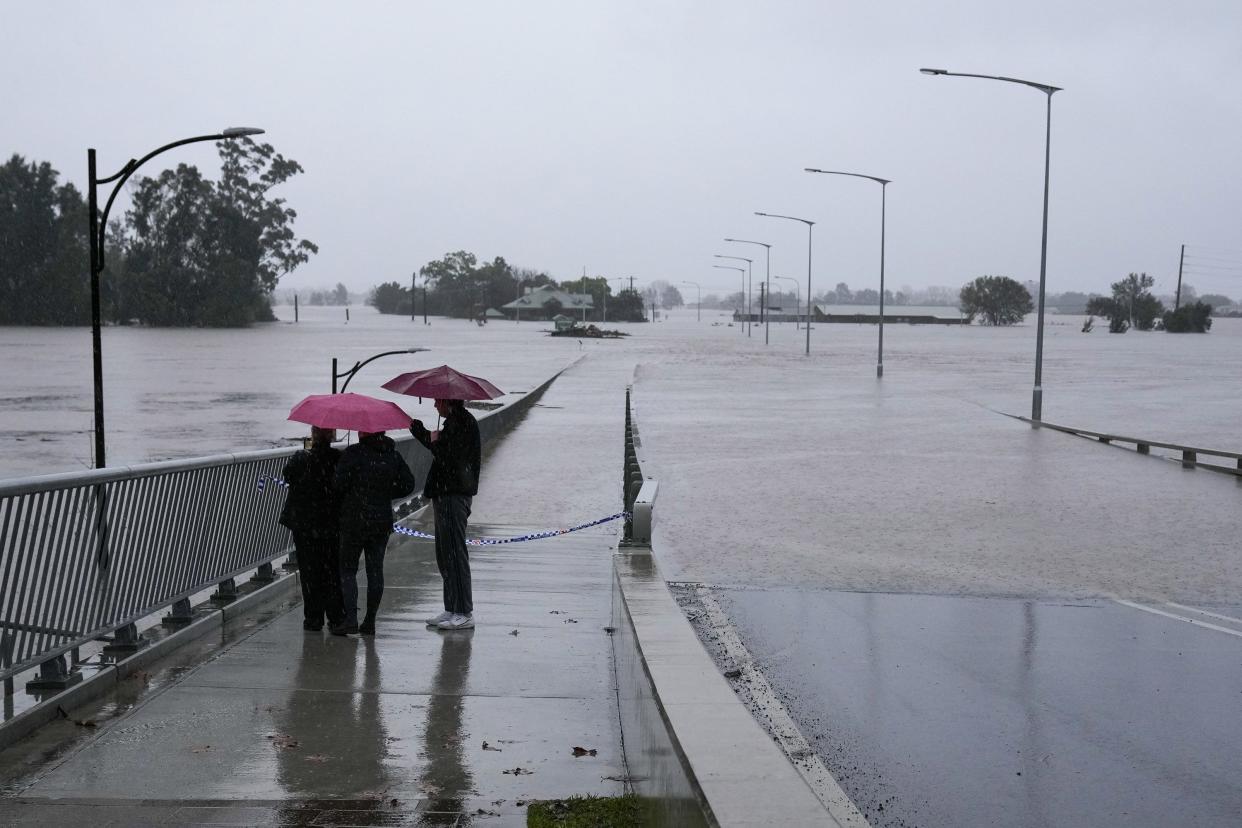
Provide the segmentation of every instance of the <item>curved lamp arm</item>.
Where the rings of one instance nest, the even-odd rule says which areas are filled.
[[[148,160],[168,150],[191,143],[206,141],[226,140],[265,133],[263,129],[241,127],[227,128],[220,133],[183,139],[161,146],[137,160],[130,159],[115,175],[91,181],[92,187],[118,180],[112,191],[101,214],[98,236],[97,272],[102,272],[104,268],[104,242],[107,225],[107,218],[111,208],[120,190],[132,174]]]
[[[345,381],[338,392],[343,394],[349,383],[355,375],[359,372],[361,368],[373,361],[382,357],[393,355],[422,352],[430,349],[424,348],[410,348],[384,352],[372,356],[361,362],[356,362],[352,368],[344,372],[336,373],[334,364],[334,372],[333,381],[338,378],[345,377]]]

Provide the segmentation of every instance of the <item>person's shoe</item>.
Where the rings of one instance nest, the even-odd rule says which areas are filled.
[[[451,617],[437,624],[438,629],[443,630],[450,630],[469,629],[474,627],[474,621],[472,615],[452,614]]]
[[[339,636],[355,635],[359,633],[359,628],[357,624],[352,625],[344,623],[330,626],[330,631],[332,635]]]
[[[309,632],[320,632],[323,628],[322,624],[317,625],[309,622],[303,622],[303,630]]]
[[[375,623],[374,619],[365,619],[358,627],[358,633],[361,635],[366,635],[371,636],[375,635]]]
[[[438,626],[443,622],[447,621],[451,618],[453,614],[447,610],[437,615],[426,619],[425,622],[428,626]]]

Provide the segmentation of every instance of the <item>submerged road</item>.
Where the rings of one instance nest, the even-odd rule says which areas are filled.
[[[712,590],[812,748],[874,826],[1237,826],[1242,818],[1242,780],[1236,758],[1242,727],[1242,606],[1207,608],[1209,613],[1155,604],[1159,614],[1108,600],[1074,601],[787,590]]]

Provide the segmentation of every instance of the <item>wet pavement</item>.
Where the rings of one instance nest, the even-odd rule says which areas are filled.
[[[421,620],[442,610],[432,542],[394,535],[385,558],[386,590],[375,637],[340,637],[302,631],[300,608],[269,619],[197,665],[180,665],[175,676],[154,675],[150,688],[119,705],[114,698],[70,716],[92,728],[59,721],[0,755],[0,825],[487,825],[524,825],[527,801],[580,794],[615,795],[626,790],[609,635],[612,554],[619,526],[615,523],[566,536],[529,543],[471,548],[477,629],[443,633],[426,628]],[[504,537],[549,526],[533,521],[558,517],[551,527],[579,522],[594,508],[618,509],[624,383],[607,372],[574,369],[555,383],[541,404],[485,458],[483,489],[475,502],[471,536]],[[587,462],[576,471],[578,497],[571,490],[547,505],[523,482],[532,466],[563,463],[564,455],[548,452],[540,431],[560,432],[591,411],[579,383],[613,385],[618,404],[560,444]],[[575,746],[595,752],[576,758]]]
[[[1242,809],[1242,779],[1237,771],[1237,746],[1242,740],[1242,606],[1204,608],[1206,614],[1164,604],[1139,606],[1182,615],[1183,621],[1112,601],[1033,600],[774,589],[714,589],[715,595],[810,744],[873,826],[1237,826]]]

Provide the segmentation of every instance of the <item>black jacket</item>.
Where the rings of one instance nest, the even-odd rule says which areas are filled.
[[[338,530],[338,499],[334,490],[334,476],[341,452],[327,445],[314,445],[311,449],[297,452],[285,465],[282,475],[288,486],[286,501],[279,522],[295,532],[306,532],[334,537]]]
[[[429,471],[423,493],[428,498],[450,495],[473,496],[477,494],[481,462],[481,444],[478,426],[474,417],[467,409],[454,409],[446,416],[438,438],[434,443],[430,439],[430,432],[420,423],[413,423],[410,430],[413,436],[421,442],[433,455],[433,461]]]
[[[353,536],[365,536],[391,533],[393,524],[392,501],[407,496],[414,490],[416,482],[406,462],[396,450],[392,439],[383,434],[366,437],[345,450],[336,468],[334,489],[341,500],[340,511],[340,532]]]

